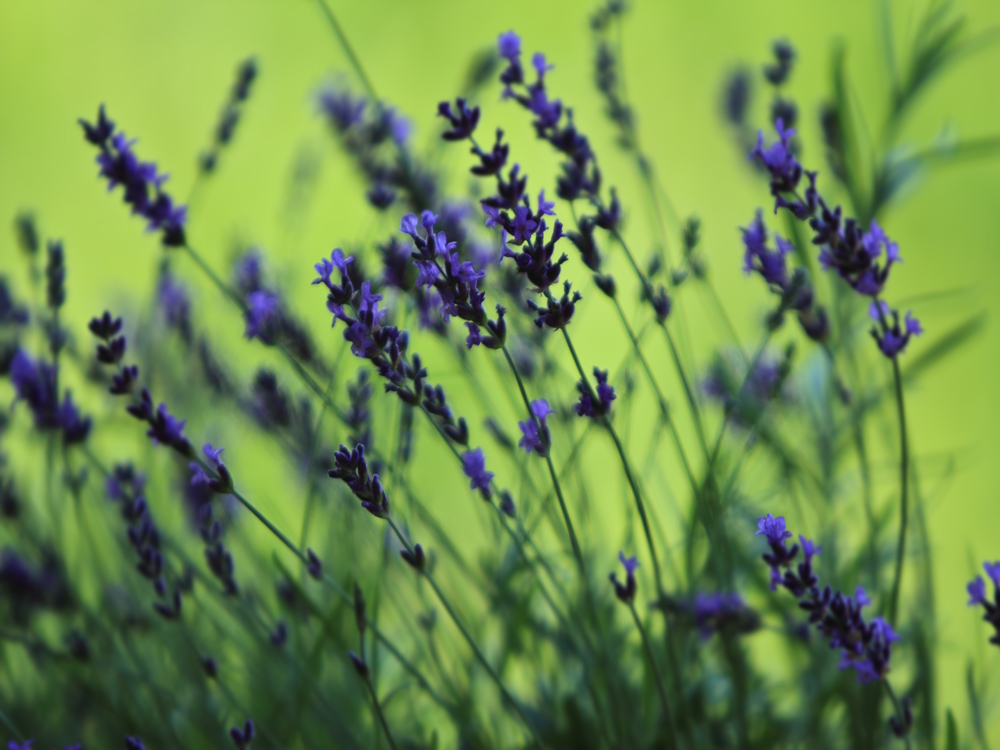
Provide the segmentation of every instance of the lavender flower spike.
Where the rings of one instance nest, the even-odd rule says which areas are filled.
[[[853,597],[834,590],[829,586],[820,589],[818,579],[813,570],[813,558],[821,549],[811,541],[800,535],[803,560],[793,567],[800,548],[798,544],[786,548],[785,540],[791,537],[783,517],[774,518],[770,513],[757,520],[758,531],[754,535],[765,535],[771,550],[762,557],[771,569],[771,588],[784,587],[799,600],[799,607],[809,613],[809,620],[829,642],[831,648],[840,648],[841,656],[840,669],[855,669],[859,683],[867,683],[884,678],[890,670],[891,644],[900,639],[889,624],[879,616],[867,623],[861,610],[872,602],[862,587],[858,587]]]
[[[87,141],[99,148],[101,152],[97,158],[101,176],[107,178],[109,191],[121,184],[124,191],[124,199],[132,208],[133,213],[145,217],[149,231],[160,231],[163,245],[178,247],[185,244],[184,225],[186,221],[186,206],[175,205],[172,198],[162,189],[168,175],[158,173],[156,165],[150,162],[140,162],[133,149],[136,140],[130,140],[120,131],[115,133],[115,123],[108,119],[102,104],[99,110],[97,121],[93,124],[80,119]]]
[[[626,558],[623,551],[619,551],[619,560],[624,568],[626,575],[626,582],[623,584],[619,581],[615,573],[610,574],[609,579],[614,587],[617,598],[624,603],[629,604],[633,602],[637,589],[637,583],[635,577],[635,570],[640,565],[636,557]]]
[[[544,456],[549,437],[546,421],[546,417],[554,412],[545,399],[539,399],[531,402],[531,409],[533,418],[519,423],[523,436],[517,445],[529,453],[534,451]]]
[[[994,594],[991,600],[987,595],[986,584],[982,576],[978,576],[966,586],[970,597],[968,602],[968,606],[982,606],[984,610],[983,620],[991,625],[995,632],[989,642],[1000,647],[1000,560],[992,563],[988,562],[983,563],[984,570],[994,585]]]
[[[481,447],[474,450],[466,451],[462,456],[463,470],[466,475],[471,481],[470,488],[479,490],[488,496],[490,491],[490,483],[494,476],[494,473],[487,471],[485,467],[485,457]]]

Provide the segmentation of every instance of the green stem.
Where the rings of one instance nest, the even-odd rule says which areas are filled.
[[[631,489],[642,523],[654,568],[654,574],[658,593],[661,598],[664,594],[659,563],[643,500],[623,446],[611,421],[608,417],[604,416],[601,421],[612,438],[624,469],[627,481]],[[583,383],[590,389],[589,381],[586,375],[571,339],[566,329],[562,327],[561,331]]]
[[[366,91],[373,102],[377,102],[378,98],[374,88],[363,68],[358,57],[346,37],[335,15],[326,0],[316,0],[318,4],[349,60],[350,64],[361,81]]]
[[[522,722],[532,737],[536,745],[541,744],[519,701],[513,697],[499,676],[480,649],[430,572],[425,569],[420,572],[428,582],[451,619],[462,635],[478,660],[487,672],[500,691],[504,699],[514,708]],[[413,553],[413,547],[407,538],[401,532],[390,516],[386,516],[386,520],[392,530],[399,541],[409,552]]]
[[[909,461],[906,419],[902,377],[898,358],[893,358],[893,369],[900,435],[900,524],[895,563],[895,569],[889,608],[889,623],[895,626],[897,619],[899,601],[902,579],[908,517],[908,469]]]
[[[582,576],[586,579],[586,569],[583,556],[561,487],[557,474],[552,461],[550,452],[547,447],[544,455],[553,486],[557,497],[570,540],[574,556]],[[502,345],[502,350],[511,371],[514,376],[524,404],[530,418],[537,423],[538,421],[531,408],[531,404],[521,377],[511,356],[505,345]]]
[[[628,602],[628,606],[636,626],[640,634],[657,687],[661,702],[662,709],[668,725],[668,735],[671,746],[676,746],[676,729],[662,677],[658,666],[646,631],[636,610],[633,602]]]

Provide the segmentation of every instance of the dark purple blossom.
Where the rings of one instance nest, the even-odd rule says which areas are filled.
[[[749,226],[741,229],[745,247],[744,272],[748,274],[754,271],[758,272],[768,284],[783,290],[787,284],[787,275],[785,258],[792,249],[791,243],[776,235],[777,250],[771,250],[767,245],[768,238],[766,229],[763,223],[762,212],[758,210],[754,222]]]
[[[911,311],[907,311],[904,319],[901,323],[898,311],[894,311],[882,300],[872,302],[869,311],[869,315],[876,323],[871,332],[883,354],[888,358],[892,359],[904,351],[911,337],[923,333],[923,329],[918,319],[913,316]]]
[[[194,485],[205,485],[214,492],[220,494],[230,494],[233,489],[232,479],[228,470],[219,457],[224,448],[215,448],[209,443],[204,443],[203,451],[207,464],[215,474],[213,475],[206,474],[201,462],[189,462],[189,468],[192,472],[190,483]]]
[[[529,453],[533,451],[541,455],[545,455],[549,441],[548,429],[546,419],[548,415],[554,413],[546,399],[538,399],[531,402],[531,408],[532,418],[526,421],[519,422],[519,426],[522,432],[522,437],[517,445]]]
[[[329,470],[329,476],[343,481],[360,501],[363,508],[378,518],[385,518],[389,512],[389,504],[387,496],[382,487],[378,474],[369,474],[368,462],[365,457],[365,445],[359,444],[352,450],[348,450],[343,444],[334,455],[335,468]]]
[[[827,586],[821,589],[813,568],[813,559],[822,549],[800,535],[802,561],[794,565],[800,549],[799,543],[787,548],[785,540],[792,536],[785,526],[785,519],[768,514],[757,521],[758,530],[755,535],[765,535],[771,551],[762,556],[771,569],[771,588],[784,587],[799,600],[799,607],[809,613],[809,620],[829,642],[831,648],[839,648],[841,655],[840,669],[855,669],[859,682],[866,683],[884,678],[890,670],[891,644],[899,640],[889,623],[877,616],[867,623],[861,610],[872,602],[862,587],[858,586],[854,596],[846,595]]]
[[[230,735],[234,743],[239,750],[247,750],[250,746],[255,737],[255,728],[252,719],[247,719],[242,729],[236,726],[230,730]]]
[[[485,467],[485,457],[482,448],[466,451],[462,456],[463,470],[466,475],[471,481],[470,485],[471,489],[478,490],[487,495],[490,493],[490,483],[494,476],[492,472],[487,471]]]
[[[992,599],[987,595],[986,584],[982,576],[978,576],[966,586],[969,596],[968,606],[983,606],[983,620],[992,626],[995,632],[990,639],[990,643],[1000,647],[1000,560],[992,563],[984,561],[983,566],[986,575],[992,580],[994,591]]]
[[[614,389],[608,382],[608,371],[595,367],[593,372],[597,382],[596,391],[592,389],[588,381],[582,380],[576,385],[581,395],[575,407],[576,413],[580,416],[599,418],[607,415],[610,411],[612,402],[616,397]]]
[[[277,296],[265,290],[257,290],[248,295],[245,315],[245,335],[247,339],[252,339],[266,335],[276,322],[279,311],[279,301]]]
[[[124,133],[114,131],[115,124],[107,118],[102,104],[97,121],[94,125],[80,119],[87,140],[101,150],[96,160],[100,167],[100,175],[108,179],[109,191],[121,184],[125,202],[131,206],[133,213],[143,216],[147,221],[147,230],[160,232],[163,243],[168,246],[181,246],[185,244],[184,226],[186,219],[186,208],[182,205],[175,205],[172,198],[162,188],[168,176],[158,173],[155,163],[140,161],[133,150],[135,140],[128,140]]]
[[[637,589],[637,583],[635,577],[635,570],[640,565],[636,557],[626,558],[624,552],[620,551],[619,556],[619,560],[624,568],[626,575],[626,580],[624,584],[619,581],[615,573],[611,573],[609,578],[614,587],[617,598],[621,601],[629,605],[633,602]]]
[[[34,362],[23,349],[18,349],[14,355],[10,365],[10,377],[18,400],[24,401],[32,412],[35,427],[39,429],[53,429],[60,426],[60,418],[55,367],[42,361]]]

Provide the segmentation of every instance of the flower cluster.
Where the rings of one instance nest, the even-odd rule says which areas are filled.
[[[407,214],[401,220],[400,231],[412,238],[414,249],[410,254],[418,271],[415,285],[429,293],[433,290],[434,298],[439,304],[440,314],[446,323],[453,315],[466,321],[469,333],[466,341],[468,348],[481,344],[493,349],[500,348],[506,340],[505,308],[498,304],[496,321],[489,320],[483,306],[486,294],[477,287],[485,275],[485,271],[477,269],[471,260],[463,261],[454,249],[457,243],[450,242],[444,231],[434,232],[439,217],[430,211],[423,211],[419,219],[413,214]],[[487,336],[482,336],[481,327],[485,327],[489,332]]]
[[[783,517],[774,518],[770,513],[758,519],[756,535],[765,535],[771,551],[762,556],[771,569],[771,590],[783,586],[799,600],[799,607],[809,613],[809,620],[830,643],[830,647],[840,649],[841,655],[840,669],[855,669],[859,682],[866,683],[884,678],[889,673],[892,643],[900,640],[891,625],[881,617],[874,617],[867,623],[861,610],[872,602],[860,585],[854,596],[846,595],[827,586],[821,589],[813,568],[813,558],[820,553],[821,547],[799,535],[803,559],[792,567],[799,553],[800,545],[786,546],[786,540],[793,535],[788,531]]]
[[[96,160],[100,167],[100,175],[108,180],[109,191],[121,184],[123,188],[125,202],[131,206],[134,214],[139,214],[147,220],[147,228],[151,231],[160,231],[164,246],[183,246],[186,242],[184,228],[186,217],[186,208],[182,205],[175,205],[172,198],[162,188],[168,176],[158,173],[156,164],[149,162],[141,162],[133,150],[135,140],[129,140],[122,131],[115,132],[115,123],[108,119],[102,104],[95,124],[79,119],[87,140],[101,150]]]
[[[639,565],[639,563],[636,557],[626,558],[623,551],[619,552],[619,560],[624,568],[626,575],[626,579],[625,583],[620,582],[616,574],[612,572],[609,576],[609,578],[615,590],[615,594],[618,599],[624,603],[631,605],[633,603],[637,590],[637,584],[635,576],[635,571]]]
[[[257,61],[252,57],[242,61],[237,70],[236,77],[213,134],[213,141],[210,147],[200,156],[199,165],[204,173],[214,171],[221,151],[232,139],[246,102],[249,97],[251,86],[258,73]]]
[[[454,105],[443,101],[439,106],[439,115],[448,119],[453,127],[442,136],[447,140],[468,139],[472,144],[472,152],[480,162],[470,170],[479,177],[496,177],[497,193],[479,201],[486,216],[485,226],[501,229],[501,249],[499,261],[501,265],[504,258],[513,258],[518,273],[527,279],[538,293],[550,298],[549,288],[559,280],[562,264],[568,259],[565,254],[555,255],[557,242],[564,236],[562,222],[555,220],[551,233],[544,217],[554,217],[554,203],[546,200],[543,189],[539,194],[533,210],[530,197],[526,195],[527,177],[520,174],[520,165],[514,164],[505,177],[503,172],[509,158],[509,146],[503,143],[503,131],[497,131],[495,144],[489,152],[483,151],[475,140],[473,131],[479,120],[479,107],[470,108],[464,99],[458,98]],[[552,316],[540,315],[536,320],[536,325],[559,329],[568,323],[580,294],[570,295],[566,286],[566,303],[560,314]],[[541,311],[535,304],[534,309]]]
[[[984,570],[993,583],[995,591],[991,602],[987,596],[986,585],[982,576],[978,576],[966,586],[969,597],[968,606],[982,606],[984,610],[983,620],[991,625],[995,631],[989,642],[1000,647],[1000,560],[992,563],[984,562],[983,566]]]
[[[137,557],[136,570],[145,578],[150,581],[157,598],[152,606],[164,619],[175,620],[180,616],[182,606],[181,601],[182,581],[175,586],[172,594],[168,595],[160,533],[153,519],[145,494],[145,476],[129,463],[115,465],[106,481],[106,495],[119,505],[122,517],[128,525],[127,538]]]
[[[319,109],[331,128],[341,141],[347,154],[354,160],[370,185],[366,194],[370,203],[379,210],[386,210],[395,203],[401,193],[411,209],[418,212],[429,209],[437,204],[438,187],[436,177],[419,163],[409,147],[411,123],[392,107],[380,102],[372,102],[364,97],[355,95],[346,87],[332,85],[323,89],[318,96]]]
[[[760,626],[760,616],[743,601],[739,594],[732,592],[708,592],[698,591],[692,599],[679,599],[665,596],[659,604],[660,608],[670,613],[681,616],[693,625],[702,640],[707,640],[716,633],[728,633],[745,634],[757,630]]]
[[[775,200],[775,212],[782,208],[787,209],[798,220],[807,221],[813,232],[812,243],[820,248],[819,261],[824,270],[833,270],[860,295],[873,298],[879,303],[877,325],[872,331],[885,357],[894,358],[903,351],[910,335],[922,332],[919,322],[908,314],[905,332],[899,329],[898,314],[878,299],[884,289],[893,265],[902,261],[898,245],[889,238],[873,218],[866,232],[856,219],[843,217],[842,207],[831,208],[816,188],[817,173],[804,170],[791,148],[791,139],[796,133],[779,118],[774,125],[779,139],[766,148],[762,130],[758,134],[758,142],[750,156],[762,164],[770,175],[770,191]],[[764,259],[769,257],[768,282],[775,286],[772,269],[778,265],[774,258],[763,254],[763,226],[758,216],[757,231],[743,232],[748,254],[754,254],[762,276]],[[809,180],[803,196],[799,194],[799,187],[803,174]],[[751,244],[757,249],[756,254],[751,251]]]
[[[741,229],[745,250],[743,270],[748,274],[756,272],[763,278],[773,292],[780,296],[779,307],[769,315],[769,323],[773,328],[781,324],[785,312],[790,311],[796,313],[804,332],[814,341],[823,341],[829,336],[829,321],[825,309],[815,303],[813,291],[805,269],[797,268],[790,279],[787,270],[786,257],[795,247],[775,233],[776,250],[770,247],[767,229],[763,222],[762,212],[758,210],[754,220],[750,225]]]
[[[362,507],[377,518],[387,518],[389,511],[389,503],[378,474],[369,474],[368,462],[365,457],[365,446],[358,443],[352,451],[342,444],[334,455],[335,467],[328,472],[330,477],[342,480],[361,502]]]
[[[234,288],[242,298],[244,305],[245,337],[250,340],[255,339],[268,346],[280,346],[286,349],[302,362],[322,373],[327,369],[319,356],[308,328],[293,315],[277,290],[265,282],[263,270],[263,255],[259,249],[251,248],[238,257],[233,269]]]
[[[465,452],[462,456],[463,471],[470,480],[470,489],[479,490],[485,497],[490,495],[490,484],[494,476],[493,472],[487,471],[485,467],[485,457],[481,447]]]
[[[517,445],[529,453],[533,451],[542,456],[546,455],[550,441],[550,436],[546,420],[548,416],[554,412],[545,399],[538,399],[531,402],[531,410],[532,418],[526,421],[519,422],[519,426],[522,432],[522,437]]]
[[[11,360],[9,374],[18,399],[26,403],[32,414],[35,427],[40,430],[58,430],[62,432],[63,442],[67,445],[83,442],[89,434],[92,424],[92,419],[81,415],[69,392],[65,394],[61,404],[58,399],[57,386],[57,367],[42,361],[33,361],[23,349],[18,349]]]
[[[596,391],[592,389],[588,382],[582,380],[578,382],[577,387],[580,394],[579,399],[574,408],[577,414],[582,417],[601,418],[610,413],[611,403],[616,397],[614,389],[608,382],[608,371],[595,367],[593,372],[597,383]]]
[[[406,331],[383,323],[388,312],[379,306],[383,295],[372,292],[370,281],[363,281],[358,289],[348,270],[354,256],[346,256],[338,247],[329,259],[324,258],[314,266],[319,276],[311,283],[325,285],[327,289],[327,309],[334,315],[333,326],[340,320],[345,324],[344,338],[350,343],[353,355],[371,362],[385,382],[385,389],[396,394],[406,404],[421,407],[435,417],[441,430],[452,440],[461,445],[468,443],[468,431],[464,418],[454,419],[441,386],[426,385],[427,370],[423,366],[419,355],[407,356],[409,336]],[[332,278],[334,271],[339,271],[341,283],[335,283]]]
[[[90,331],[102,342],[97,347],[97,360],[103,364],[115,366],[118,371],[112,376],[109,392],[114,395],[128,395],[134,400],[125,408],[133,417],[148,424],[147,434],[155,444],[167,445],[186,457],[193,457],[193,449],[183,432],[185,420],[180,420],[170,414],[164,403],[154,408],[152,397],[147,388],[143,387],[139,394],[135,393],[139,371],[137,365],[122,365],[126,349],[126,337],[121,334],[122,318],[113,318],[106,310],[100,318],[93,318],[89,324]]]
[[[721,351],[713,361],[701,386],[706,395],[723,406],[733,423],[745,427],[752,427],[772,403],[788,399],[785,386],[791,370],[791,355],[794,349],[790,346],[784,357],[779,359],[763,352],[753,363],[750,371],[739,356],[730,356],[730,351]]]

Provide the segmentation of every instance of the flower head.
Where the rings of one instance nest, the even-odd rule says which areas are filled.
[[[471,481],[470,485],[471,489],[478,490],[484,493],[488,494],[490,490],[490,483],[494,476],[492,472],[487,471],[485,467],[485,457],[482,448],[477,448],[474,450],[469,450],[462,454],[463,471]]]
[[[621,550],[618,558],[625,570],[626,576],[626,580],[624,584],[619,581],[615,573],[611,573],[609,578],[615,589],[616,597],[621,601],[627,604],[631,604],[634,599],[637,589],[637,583],[635,577],[635,571],[639,565],[638,561],[636,557],[627,558]]]
[[[791,537],[792,533],[786,529],[786,523],[784,517],[775,518],[770,512],[766,516],[758,518],[757,523],[758,530],[755,535],[765,535],[770,544],[780,544],[783,540]]]
[[[251,293],[247,298],[247,307],[244,315],[245,319],[245,335],[247,339],[264,338],[270,334],[279,309],[279,301],[277,296],[265,290],[259,290]]]

